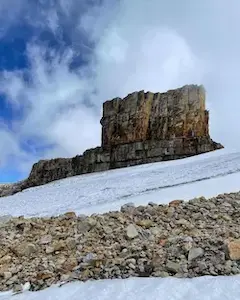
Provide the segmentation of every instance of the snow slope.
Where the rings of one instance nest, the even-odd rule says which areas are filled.
[[[121,205],[127,202],[133,202],[137,204],[144,204],[153,201],[157,203],[165,203],[171,200],[180,198],[185,199],[203,195],[209,197],[220,193],[240,191],[240,153],[229,153],[225,150],[220,150],[215,152],[177,161],[151,164],[116,170],[79,176],[57,181],[44,186],[32,188],[10,197],[0,198],[0,215],[10,214],[16,216],[20,215],[31,216],[56,215],[68,211],[89,214],[119,209]],[[45,290],[36,292],[25,292],[18,295],[12,296],[11,292],[0,292],[0,300],[14,299],[19,300],[51,300],[55,299],[64,300],[70,299],[99,300],[109,300],[114,299],[118,300],[165,299],[178,300],[182,299],[189,300],[215,300],[240,299],[240,276],[222,277],[214,277],[207,276],[199,278],[189,279],[165,278],[134,278],[123,280],[113,280],[91,281],[84,283],[77,282],[66,284],[61,287],[53,286]]]
[[[26,190],[21,193],[5,198],[0,198],[0,215],[10,214],[15,216],[19,215],[32,216],[41,216],[61,214],[67,211],[74,211],[79,214],[89,214],[93,213],[119,209],[122,204],[129,202],[133,202],[137,204],[145,204],[151,201],[158,203],[166,203],[171,200],[180,198],[186,200],[198,196],[204,196],[209,197],[221,193],[239,191],[240,167],[240,153],[229,153],[224,150],[220,150],[215,152],[175,161],[149,164],[121,169],[78,176],[56,181],[46,185],[33,188]]]
[[[5,293],[0,293],[0,300],[7,300],[11,299],[16,300],[77,300],[81,299],[86,300],[170,300],[240,300],[240,291],[239,287],[240,283],[240,276],[224,277],[214,277],[206,276],[204,277],[189,279],[163,278],[133,278],[122,280],[117,279],[113,280],[104,280],[92,282],[81,283],[77,282],[64,285],[62,287],[54,286],[51,287],[42,291],[34,292],[25,292],[22,294],[11,296],[9,292]]]

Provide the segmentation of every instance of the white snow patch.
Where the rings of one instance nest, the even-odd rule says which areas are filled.
[[[220,150],[215,152],[175,161],[155,163],[120,169],[77,176],[53,182],[47,185],[35,187],[9,197],[0,198],[0,215],[5,215],[9,214],[15,216],[23,215],[27,217],[36,216],[46,216],[62,214],[68,211],[74,211],[79,214],[85,214],[100,213],[119,209],[124,203],[133,202],[137,205],[145,204],[151,201],[158,203],[166,203],[175,199],[183,199],[187,200],[197,196],[204,196],[208,197],[227,192],[236,192],[240,190],[239,184],[240,180],[240,153],[228,153],[224,150]]]
[[[54,286],[44,290],[36,292],[26,292],[13,296],[12,296],[11,292],[0,293],[0,300],[7,300],[11,299],[18,300],[77,300],[81,299],[86,300],[147,300],[157,300],[161,299],[168,300],[229,300],[240,300],[240,276],[234,276],[228,277],[220,276],[216,277],[206,276],[192,279],[162,278],[133,278],[122,280],[122,279],[90,281],[84,283],[76,282],[63,285],[62,287]]]

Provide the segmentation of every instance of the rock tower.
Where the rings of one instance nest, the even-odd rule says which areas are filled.
[[[103,115],[101,120],[102,130],[102,146],[87,150],[82,155],[78,155],[73,158],[58,158],[50,160],[42,160],[33,165],[31,172],[28,178],[20,183],[14,184],[15,190],[7,188],[0,190],[0,195],[11,194],[26,188],[47,183],[59,179],[76,175],[147,163],[178,159],[187,157],[223,148],[221,144],[212,141],[209,134],[209,113],[205,107],[205,91],[203,86],[193,85],[187,85],[180,88],[162,93],[154,93],[141,91],[132,93],[123,99],[117,98],[107,101],[103,105]]]

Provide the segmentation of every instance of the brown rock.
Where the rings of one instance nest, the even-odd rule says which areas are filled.
[[[58,240],[60,241],[54,241],[53,245],[52,245],[54,249],[54,251],[58,251],[63,250],[66,248],[66,245],[64,241],[62,240]]]
[[[174,200],[170,202],[169,205],[171,207],[176,207],[180,205],[182,202],[183,204],[183,200]]]
[[[65,271],[72,271],[78,264],[77,260],[75,259],[77,258],[69,258],[68,260],[64,262],[62,266]]]
[[[102,146],[106,148],[121,144],[127,144],[133,142],[151,139],[161,139],[165,140],[178,137],[203,137],[209,135],[208,128],[208,111],[205,110],[205,92],[203,86],[197,86],[192,85],[186,86],[179,89],[169,91],[165,93],[155,93],[141,91],[130,94],[122,100],[121,98],[116,98],[111,101],[105,102],[103,106],[103,116],[101,123],[103,127],[102,132]]]
[[[40,272],[37,274],[37,279],[40,280],[45,280],[50,278],[54,276],[55,275],[51,272],[47,270]]]
[[[144,91],[141,91],[130,94],[122,100],[121,98],[116,98],[110,101],[105,102],[103,106],[103,116],[101,120],[102,128],[102,145],[104,148],[109,147],[120,144],[127,144],[131,142],[142,141],[147,139],[148,131],[148,127],[150,119],[154,94],[150,93],[145,94]]]
[[[37,252],[37,248],[34,244],[30,243],[23,243],[19,245],[18,245],[16,249],[15,250],[16,254],[20,256],[31,256],[33,254]]]
[[[164,247],[167,241],[166,239],[160,239],[159,244],[159,245],[163,247],[163,245]]]
[[[147,229],[148,229],[154,226],[155,225],[153,221],[148,219],[144,219],[144,220],[137,221],[136,224]]]
[[[12,257],[10,255],[6,255],[1,258],[0,259],[0,265],[8,264],[12,261]]]
[[[240,239],[236,240],[234,240],[229,242],[227,246],[228,246],[228,253],[231,260],[240,260]]]

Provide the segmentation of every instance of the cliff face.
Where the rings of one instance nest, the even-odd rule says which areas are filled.
[[[205,110],[205,92],[202,86],[190,85],[192,86],[185,86],[179,89],[169,91],[165,93],[144,93],[144,91],[136,92],[129,95],[125,99],[118,98],[105,102],[103,106],[103,118],[101,119],[102,129],[102,147],[108,149],[116,145],[149,140],[167,140],[176,138],[209,137],[208,126],[208,111]]]
[[[101,120],[102,128],[102,146],[92,149],[86,150],[83,155],[79,155],[73,158],[61,158],[49,160],[42,160],[35,164],[28,178],[24,181],[15,185],[15,188],[9,189],[9,192],[4,189],[4,194],[0,191],[0,195],[12,194],[18,191],[26,188],[43,184],[59,179],[72,176],[140,164],[183,158],[223,148],[221,144],[216,143],[212,141],[209,135],[209,114],[205,107],[205,92],[203,86],[188,85],[181,88],[163,93],[155,93],[141,91],[130,94],[123,99],[116,98],[103,104],[103,116]]]

